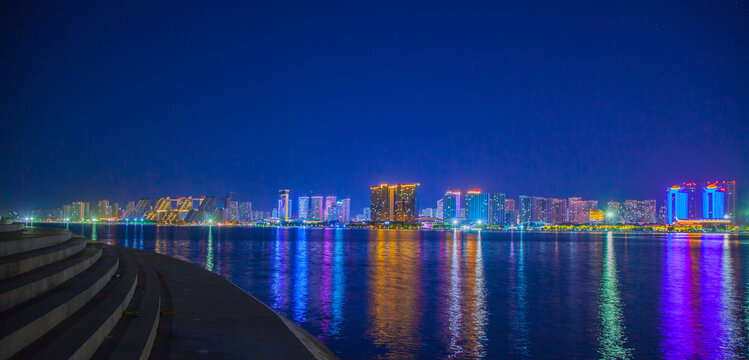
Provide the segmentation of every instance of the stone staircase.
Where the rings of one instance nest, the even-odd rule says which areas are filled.
[[[92,242],[66,230],[49,228],[30,228],[14,236],[0,237],[0,359],[67,359],[110,358],[147,359],[155,340],[159,323],[160,301],[159,281],[155,271],[138,262],[128,250]]]

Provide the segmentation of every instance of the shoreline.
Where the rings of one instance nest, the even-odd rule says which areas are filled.
[[[249,228],[268,228],[272,229],[281,228],[316,229],[364,230],[425,231],[498,232],[513,233],[517,232],[532,233],[605,233],[609,232],[620,233],[647,234],[693,234],[742,235],[749,234],[749,230],[736,230],[714,231],[699,230],[669,231],[655,230],[649,226],[631,226],[627,229],[609,228],[606,224],[599,227],[583,224],[581,229],[568,229],[565,224],[563,229],[519,229],[515,228],[505,229],[497,229],[475,228],[465,226],[452,228],[395,228],[348,226],[281,225],[273,224],[264,225],[244,224],[167,224],[144,222],[119,222],[97,221],[72,222],[56,221],[29,221],[27,226],[34,226],[34,224],[75,225],[91,225],[95,224],[108,225],[121,225],[130,226],[144,225],[162,227],[184,227]]]

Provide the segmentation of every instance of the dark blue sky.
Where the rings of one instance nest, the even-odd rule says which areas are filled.
[[[225,194],[234,190],[236,199],[253,201],[256,207],[270,210],[279,188],[352,197],[355,209],[368,203],[370,185],[385,182],[421,182],[423,207],[430,206],[447,188],[481,188],[488,191],[562,197],[578,195],[593,199],[662,198],[666,184],[687,180],[736,179],[742,199],[747,197],[749,180],[749,9],[748,1],[498,2],[327,2],[153,2],[149,1],[33,2],[3,1],[0,5],[0,102],[2,170],[0,177],[1,208],[58,206],[64,202],[105,198],[120,202],[144,197]]]

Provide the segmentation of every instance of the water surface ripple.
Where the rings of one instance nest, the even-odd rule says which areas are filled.
[[[594,358],[613,359],[644,358],[692,359],[749,358],[749,239],[744,235],[680,234],[461,232],[331,229],[209,227],[167,227],[147,225],[70,224],[73,231],[105,243],[148,250],[189,261],[221,275],[308,330],[343,359],[521,358]]]

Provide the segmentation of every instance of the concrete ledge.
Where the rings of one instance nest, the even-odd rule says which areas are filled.
[[[72,232],[62,229],[47,228],[49,229],[29,228],[20,238],[0,241],[0,256],[7,256],[38,249],[53,246],[66,241],[72,237]]]
[[[101,245],[95,244],[89,244],[83,251],[71,257],[14,277],[0,281],[0,311],[4,311],[25,301],[40,295],[63,283],[84,271],[97,261],[101,255]]]
[[[104,247],[100,260],[86,271],[38,298],[24,303],[15,308],[0,314],[0,359],[6,359],[15,354],[41,337],[84,306],[105,287],[118,268],[119,258],[112,248]]]
[[[280,315],[224,278],[190,263],[154,253],[130,249],[139,262],[149,265],[162,276],[162,300],[168,292],[167,302],[162,301],[162,311],[166,317],[162,317],[154,349],[159,348],[161,352],[152,354],[151,358],[238,358],[269,359],[336,359],[335,355],[316,338]]]
[[[0,258],[0,281],[35,269],[72,256],[85,248],[87,241],[85,238],[80,238],[74,237],[67,241],[50,247],[39,249]]]

